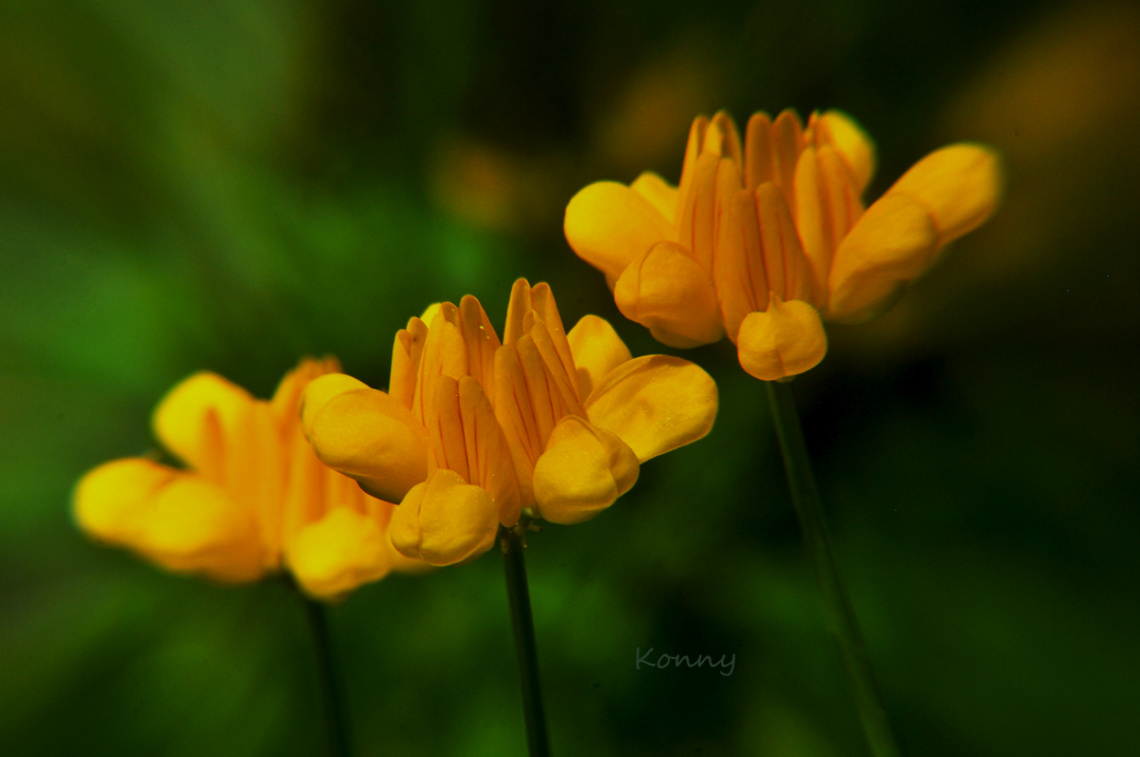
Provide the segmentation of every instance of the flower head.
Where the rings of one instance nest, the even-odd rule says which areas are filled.
[[[861,197],[875,169],[874,145],[855,122],[837,110],[811,116],[806,127],[790,109],[773,120],[761,112],[750,118],[743,143],[730,116],[698,117],[692,124],[679,187],[672,187],[654,173],[643,173],[630,186],[602,181],[582,189],[569,203],[564,223],[567,240],[578,255],[605,273],[622,314],[648,327],[659,341],[679,348],[711,343],[727,335],[736,344],[741,365],[754,377],[771,380],[792,376],[816,366],[828,345],[821,321],[859,322],[871,319],[890,306],[903,288],[930,267],[947,244],[980,225],[992,214],[1000,198],[1001,170],[993,149],[966,142],[943,148],[920,160],[878,200],[865,209]]]
[[[96,540],[129,548],[170,571],[201,574],[225,582],[248,582],[287,568],[306,592],[318,598],[334,598],[392,571],[425,567],[391,549],[386,533],[394,505],[364,494],[354,482],[318,461],[300,429],[299,404],[301,393],[313,378],[340,369],[334,359],[322,361],[305,360],[284,378],[271,401],[258,400],[218,375],[204,371],[182,381],[160,402],[153,419],[156,437],[188,467],[179,470],[147,458],[125,458],[106,463],[85,474],[75,489],[74,512],[80,527]]]
[[[493,545],[499,526],[514,527],[524,514],[563,524],[580,522],[600,513],[636,482],[641,462],[703,437],[711,428],[717,409],[716,385],[702,369],[684,360],[657,354],[634,359],[607,321],[587,315],[566,333],[549,286],[518,280],[513,286],[502,342],[476,298],[433,306],[396,335],[389,392],[378,391],[339,373],[320,378],[309,387],[303,401],[303,425],[319,457],[330,466],[358,480],[365,490],[400,503],[390,525],[390,539],[400,552],[436,565],[459,563],[477,557]]]

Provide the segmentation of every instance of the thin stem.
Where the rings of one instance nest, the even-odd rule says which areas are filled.
[[[330,757],[347,757],[350,753],[345,722],[346,714],[341,700],[338,673],[332,649],[325,608],[323,604],[302,595],[316,655],[319,683],[324,711],[329,753]]]
[[[854,612],[841,582],[813,475],[790,384],[770,381],[765,382],[792,498],[802,530],[807,552],[823,595],[827,624],[837,642],[870,750],[875,757],[897,757],[900,753],[889,726]]]
[[[521,523],[513,529],[502,529],[500,534],[504,559],[505,575],[517,661],[519,669],[529,752],[530,757],[548,757],[550,753],[539,679],[537,653],[524,558],[526,524]]]

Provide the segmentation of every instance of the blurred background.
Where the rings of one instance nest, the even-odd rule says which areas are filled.
[[[394,332],[430,302],[475,293],[499,324],[515,277],[551,281],[568,325],[589,312],[609,318],[635,353],[667,351],[618,314],[600,274],[573,256],[560,232],[565,203],[586,183],[654,170],[675,183],[691,118],[727,107],[741,123],[755,110],[843,108],[863,124],[880,148],[871,200],[925,153],[955,140],[983,140],[1003,151],[1009,176],[1007,200],[993,221],[967,237],[885,317],[865,327],[833,328],[826,361],[794,384],[839,557],[897,733],[911,756],[1140,754],[1140,549],[1140,254],[1140,140],[1140,10],[1103,0],[939,3],[833,0],[759,2],[424,0],[418,2],[3,0],[0,21],[0,754],[17,755],[312,755],[324,748],[312,653],[298,602],[276,582],[232,589],[162,573],[130,555],[88,543],[68,511],[73,482],[96,463],[153,449],[148,414],[169,387],[196,369],[213,369],[265,398],[301,355],[337,354],[352,374],[385,387]],[[866,753],[783,480],[762,386],[742,372],[728,343],[685,353],[719,380],[722,412],[709,438],[645,466],[636,488],[595,521],[534,535],[527,557],[554,754],[834,756]],[[422,578],[392,577],[358,591],[331,612],[359,755],[523,755],[525,738],[499,558],[496,554]],[[734,671],[634,669],[635,648],[658,653],[736,655]]]

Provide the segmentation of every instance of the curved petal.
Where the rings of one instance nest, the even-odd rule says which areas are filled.
[[[262,550],[252,511],[243,503],[234,501],[223,490],[198,476],[178,476],[171,480],[139,515],[140,529],[132,546],[150,559],[171,570],[180,572],[201,573],[221,581],[242,582],[257,580],[265,573]]]
[[[637,480],[639,467],[636,455],[624,442],[612,433],[592,426],[577,416],[567,416],[556,427],[551,435],[546,449],[535,465],[534,488],[538,514],[546,520],[561,524],[572,524],[590,519],[609,506],[622,494],[629,490]]]
[[[279,424],[288,427],[300,419],[300,398],[306,386],[318,377],[323,375],[340,372],[341,366],[335,357],[330,356],[320,360],[309,358],[302,359],[297,367],[288,373],[279,384],[270,403],[275,418]]]
[[[734,162],[739,166],[743,166],[743,160],[739,132],[733,119],[726,110],[721,110],[713,115],[706,132],[702,152],[708,151],[727,158]]]
[[[628,318],[648,327],[657,340],[669,346],[687,348],[718,341],[725,335],[716,294],[707,272],[700,268],[680,245],[670,242],[663,242],[653,246],[629,265],[618,279],[614,289],[615,300],[622,313]]]
[[[740,185],[739,171],[730,159],[721,159],[718,152],[707,151],[703,148],[694,165],[691,184],[681,198],[676,236],[665,238],[678,242],[688,255],[704,270],[711,269],[716,239],[716,226],[721,203],[718,199],[718,189],[722,186],[732,184],[734,178],[737,189]],[[711,138],[715,141],[716,130],[710,128],[706,133],[706,145]],[[722,166],[724,178],[721,184]]]
[[[438,302],[434,302],[425,307],[418,319],[430,329],[437,316],[444,314],[444,307],[452,303]]]
[[[630,360],[611,372],[589,397],[585,405],[590,421],[600,428],[614,433],[632,449],[641,462],[702,438],[710,431],[717,413],[718,401],[716,384],[704,370],[689,361],[665,355],[649,355]]]
[[[794,178],[799,157],[806,145],[801,120],[794,109],[789,108],[781,112],[772,123],[771,130],[770,146],[772,158],[772,171],[773,181],[790,200],[794,195]]]
[[[419,559],[406,556],[398,551],[386,535],[386,539],[388,554],[388,558],[391,564],[391,571],[411,575],[420,575],[434,571],[436,567]]]
[[[582,189],[572,198],[566,209],[564,229],[569,246],[583,259],[609,276],[616,278],[638,256],[655,243],[672,237],[672,224],[643,195],[617,182],[597,182]]]
[[[199,372],[177,384],[164,398],[155,410],[153,424],[156,435],[165,447],[190,466],[212,477],[220,473],[218,469],[222,452],[220,448],[223,431],[235,428],[242,413],[252,406],[254,400],[249,393],[218,375],[210,372]]]
[[[572,355],[567,339],[567,333],[562,322],[553,293],[548,283],[541,282],[532,288],[532,298],[534,310],[534,322],[528,331],[539,348],[552,371],[567,378],[575,374]]]
[[[107,542],[130,546],[141,529],[141,513],[152,504],[162,490],[176,477],[190,475],[143,458],[126,458],[105,463],[83,475],[76,487],[73,498],[73,511],[78,525],[93,538]]]
[[[473,378],[468,376],[456,381],[447,377],[440,377],[433,406],[435,421],[431,424],[429,434],[438,466],[455,472],[467,483],[480,487],[488,493],[499,509],[501,524],[509,527],[517,524],[521,510],[521,501],[517,475],[508,442],[481,385]]]
[[[671,226],[674,222],[678,197],[678,189],[667,182],[656,173],[645,171],[629,187],[647,200]]]
[[[472,560],[491,548],[494,543],[499,525],[499,509],[489,493],[479,487],[467,484],[459,474],[446,469],[436,469],[426,481],[413,487],[395,511],[389,525],[389,535],[393,545],[401,554],[435,565],[449,565]]]
[[[426,435],[421,425],[405,406],[385,393],[371,388],[343,374],[331,374],[314,380],[305,392],[302,408],[303,428],[317,455],[326,465],[357,480],[366,491],[380,499],[391,501],[401,499],[411,487],[425,479],[427,474],[427,452]]]
[[[519,520],[522,505],[517,475],[507,440],[482,386],[474,378],[464,377],[458,383],[458,404],[469,470],[470,482],[486,490],[498,508],[500,524],[509,527],[514,526]]]
[[[724,199],[724,214],[719,225],[717,251],[713,261],[713,279],[726,334],[734,341],[741,322],[746,315],[757,308],[757,296],[763,297],[762,305],[766,305],[769,287],[761,243],[761,229],[757,215],[757,203],[753,200],[753,191],[739,190]],[[758,117],[754,116],[749,128],[750,135]]]
[[[826,353],[827,340],[818,312],[810,303],[798,300],[791,300],[785,303],[773,294],[767,311],[750,313],[742,322],[737,341],[739,361],[746,372],[756,378],[768,381],[781,379],[803,373],[818,364]]]
[[[821,174],[821,168],[817,149],[808,146],[800,155],[796,165],[794,177],[794,222],[802,247],[803,253],[810,262],[814,274],[818,280],[824,280],[832,263],[835,246],[827,220],[828,215],[825,195],[826,185]]]
[[[461,299],[459,309],[459,329],[464,341],[468,362],[468,374],[484,386],[494,386],[493,368],[495,351],[502,345],[489,319],[477,298],[467,294]]]
[[[468,365],[467,347],[458,324],[460,316],[459,309],[449,301],[439,304],[438,311],[432,318],[424,343],[416,376],[411,411],[416,419],[426,426],[436,381],[441,375],[454,379],[469,374]]]
[[[398,332],[394,341],[388,393],[406,407],[412,407],[417,380],[416,379],[422,353],[428,332],[428,326],[419,317],[412,317],[408,322],[407,327]]]
[[[828,283],[830,292],[827,311],[828,319],[848,323],[868,320],[882,311],[901,287],[921,275],[933,261],[937,248],[938,236],[924,205],[906,194],[888,193],[868,209],[841,243],[836,253]]]
[[[632,354],[608,321],[593,315],[586,315],[566,334],[576,369],[580,398],[588,398],[593,388],[609,374],[617,366],[631,359]]]
[[[758,186],[754,192],[756,215],[759,227],[760,266],[750,271],[757,307],[752,310],[765,310],[768,306],[768,294],[773,291],[784,300],[799,299],[810,302],[816,301],[820,287],[817,283],[826,279],[818,277],[803,247],[784,194],[773,183],[767,182]]]
[[[874,143],[866,133],[849,115],[837,110],[829,110],[818,117],[825,130],[827,142],[836,150],[843,159],[853,181],[857,196],[863,192],[874,173],[876,166],[876,152]]]
[[[900,194],[914,198],[926,208],[938,235],[937,245],[941,247],[977,227],[990,217],[999,203],[1002,191],[1002,172],[998,155],[993,149],[976,144],[960,143],[940,149],[923,158],[909,170],[888,190],[887,195]]]
[[[754,190],[760,183],[773,180],[773,168],[771,120],[766,112],[756,112],[750,118],[746,126],[744,149],[744,187],[749,191]]]
[[[333,508],[322,520],[307,526],[298,532],[287,552],[286,557],[291,571],[304,591],[315,598],[329,600],[341,596],[363,584],[383,578],[392,567],[387,537],[375,519],[346,507]]]
[[[532,482],[533,464],[541,452],[543,443],[539,433],[531,396],[520,359],[517,346],[505,345],[496,352],[495,367],[496,384],[493,407],[499,426],[502,430],[515,467],[521,501],[529,503],[533,500]]]

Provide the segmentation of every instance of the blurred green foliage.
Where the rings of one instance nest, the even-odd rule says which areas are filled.
[[[92,465],[152,448],[148,413],[170,385],[199,368],[213,369],[264,397],[302,354],[337,354],[351,374],[385,386],[393,333],[430,302],[475,293],[500,323],[513,278],[551,281],[567,322],[593,311],[610,319],[636,354],[662,349],[617,313],[600,277],[571,254],[559,232],[565,201],[586,182],[654,169],[675,182],[688,123],[698,111],[841,107],[863,122],[880,147],[873,197],[923,154],[952,140],[985,139],[1004,151],[1010,176],[1007,205],[877,323],[831,330],[831,354],[795,384],[837,548],[893,720],[909,755],[1138,754],[1138,698],[1140,423],[1140,266],[1135,186],[1140,150],[1130,131],[1140,113],[1140,13],[1112,2],[899,3],[828,0],[699,4],[665,0],[556,4],[510,0],[406,2],[5,0],[0,14],[0,753],[15,755],[304,755],[322,750],[312,655],[298,602],[278,583],[228,589],[163,574],[129,555],[88,544],[69,520],[70,487]],[[723,412],[708,439],[646,466],[635,489],[593,522],[534,535],[528,559],[551,735],[557,755],[847,755],[862,753],[859,729],[796,531],[761,391],[724,344],[687,353],[719,379]],[[359,591],[331,612],[359,754],[522,755],[525,741],[500,567],[496,554],[422,578],[393,577]],[[736,656],[735,671],[634,669],[635,649]]]

